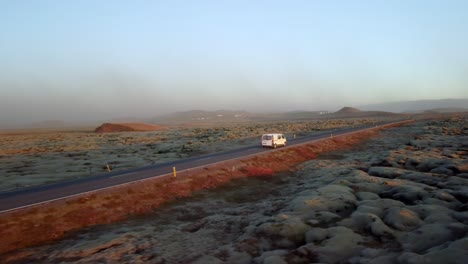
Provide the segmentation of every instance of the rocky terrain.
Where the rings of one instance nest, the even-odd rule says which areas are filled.
[[[393,263],[468,263],[468,257],[468,133],[468,115],[420,122],[382,131],[379,137],[348,150],[321,154],[318,158],[301,164],[296,171],[267,177],[255,177],[239,179],[216,189],[197,192],[194,196],[170,203],[151,214],[132,218],[118,223],[93,227],[78,231],[58,242],[42,246],[24,249],[0,256],[0,262],[15,263],[47,262],[108,263],[122,262],[131,263]]]
[[[115,171],[122,170],[171,161],[196,155],[226,150],[252,144],[259,144],[261,134],[268,132],[276,132],[285,133],[288,137],[301,136],[335,128],[372,123],[383,119],[371,118],[342,119],[311,121],[260,123],[235,123],[212,126],[178,126],[156,131],[140,132],[96,133],[90,130],[0,132],[0,191],[10,190],[88,176],[106,172],[107,163]]]

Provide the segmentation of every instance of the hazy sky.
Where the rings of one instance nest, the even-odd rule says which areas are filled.
[[[156,1],[78,0],[72,1],[17,0],[0,2],[0,122],[5,124],[58,119],[74,121],[97,120],[115,117],[150,117],[164,113],[194,109],[213,110],[217,109],[258,111],[315,110],[335,110],[343,106],[353,106],[390,101],[468,97],[468,1],[387,0],[353,1],[238,1]]]

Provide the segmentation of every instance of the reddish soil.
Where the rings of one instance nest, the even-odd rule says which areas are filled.
[[[142,123],[105,123],[95,129],[96,134],[97,133],[103,133],[122,132],[143,131],[155,131],[163,129],[165,129],[165,127],[157,125],[146,124]]]
[[[0,215],[0,254],[62,238],[68,232],[89,226],[114,222],[124,219],[131,215],[144,214],[152,211],[159,206],[167,202],[182,197],[190,196],[196,190],[214,188],[237,178],[253,176],[261,176],[268,177],[280,172],[294,171],[300,163],[316,158],[319,153],[341,149],[348,148],[377,134],[380,127],[370,130],[326,139],[297,146],[286,147],[258,155],[217,163],[209,166],[178,172],[177,177],[169,176],[140,181],[77,197],[51,202],[47,204],[6,213]]]

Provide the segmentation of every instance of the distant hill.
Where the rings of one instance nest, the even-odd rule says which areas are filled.
[[[468,99],[442,99],[440,100],[429,100],[407,101],[391,102],[387,103],[359,106],[359,108],[363,110],[374,111],[387,111],[397,113],[412,112],[414,113],[427,111],[440,109],[444,109],[445,112],[451,109],[455,112],[460,111],[468,111]]]
[[[351,107],[344,107],[339,110],[338,111],[328,115],[328,117],[333,118],[358,118],[367,117],[388,116],[392,116],[399,115],[394,113],[382,111],[363,111],[359,109]]]
[[[342,108],[338,111],[335,113],[355,113],[362,112],[362,111],[356,108],[350,107],[344,107]]]
[[[120,132],[145,131],[155,131],[165,129],[165,127],[157,125],[153,125],[141,123],[105,123],[95,129],[96,134],[97,133],[105,133]]]

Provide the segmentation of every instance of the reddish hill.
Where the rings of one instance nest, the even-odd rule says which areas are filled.
[[[146,124],[142,123],[105,123],[95,129],[96,134],[97,133],[108,133],[117,132],[146,131],[155,131],[163,129],[165,129],[165,127],[157,125]]]
[[[343,107],[338,111],[330,115],[328,115],[328,117],[339,118],[362,118],[382,116],[394,116],[399,114],[397,114],[388,112],[378,111],[362,111],[356,108],[350,107]]]
[[[356,108],[350,107],[344,107],[342,108],[338,111],[335,113],[357,113],[362,111]]]

